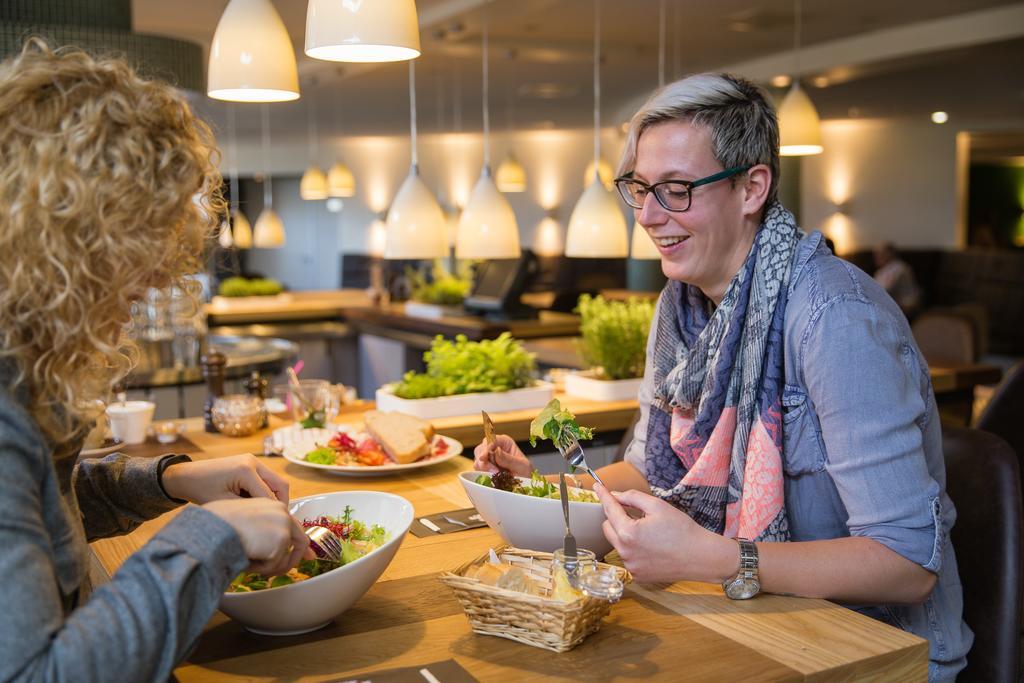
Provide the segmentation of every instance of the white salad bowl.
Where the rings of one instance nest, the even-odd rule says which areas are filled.
[[[536,497],[505,491],[476,483],[475,479],[482,473],[477,471],[459,473],[460,481],[475,508],[488,525],[508,543],[518,548],[549,552],[562,548],[564,535],[564,518],[560,500]],[[600,559],[611,550],[612,546],[603,533],[602,524],[606,517],[601,504],[569,501],[570,527],[579,548],[591,549]],[[527,478],[519,478],[524,482],[529,482]]]
[[[219,607],[223,612],[253,632],[269,635],[292,635],[315,630],[325,625],[350,607],[365,594],[391,562],[413,520],[413,505],[405,499],[390,493],[367,491],[344,491],[311,496],[292,500],[289,511],[299,520],[316,518],[322,515],[341,517],[347,504],[353,508],[352,517],[368,525],[379,524],[391,535],[383,545],[351,563],[295,584],[253,592],[223,594]]]

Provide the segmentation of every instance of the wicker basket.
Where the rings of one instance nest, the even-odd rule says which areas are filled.
[[[599,629],[603,618],[610,612],[609,602],[585,596],[571,603],[549,598],[552,588],[551,568],[552,554],[503,546],[496,551],[500,561],[520,568],[540,586],[543,594],[539,596],[498,588],[464,576],[469,567],[489,561],[489,553],[441,575],[441,581],[450,586],[461,603],[474,631],[481,634],[498,636],[557,652],[564,652],[573,648],[589,635]],[[631,581],[630,573],[621,567],[598,563],[600,569],[614,569],[624,583]]]

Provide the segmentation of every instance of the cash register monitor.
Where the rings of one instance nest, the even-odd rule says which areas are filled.
[[[536,274],[537,264],[536,258],[530,251],[524,251],[519,259],[494,259],[483,262],[478,269],[474,286],[470,294],[464,301],[464,307],[468,310],[475,310],[494,315],[515,316],[520,317],[533,310],[519,302],[520,297],[525,290],[531,277]]]

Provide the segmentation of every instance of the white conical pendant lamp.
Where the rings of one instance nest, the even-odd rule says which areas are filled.
[[[328,195],[327,184],[327,178],[321,169],[315,165],[311,165],[304,173],[300,181],[300,197],[304,200],[321,200],[326,199]]]
[[[637,260],[660,260],[660,253],[644,226],[635,220],[632,231],[630,249],[630,258]],[[665,79],[666,16],[666,0],[659,0],[659,30],[658,83],[659,90],[664,87]]]
[[[623,258],[628,256],[628,239],[626,222],[614,196],[604,185],[598,171],[600,164],[600,15],[599,0],[595,0],[594,87],[594,146],[593,175],[571,214],[566,236],[565,255],[569,257],[590,258]]]
[[[233,224],[233,236],[234,246],[239,249],[249,249],[253,247],[253,232],[249,221],[245,215],[241,210],[237,209],[232,212]]]
[[[485,17],[483,28],[483,127],[484,162],[481,174],[460,217],[456,238],[455,256],[459,259],[498,259],[519,258],[521,254],[517,221],[511,207],[496,186],[490,169],[489,128],[489,106],[488,31]]]
[[[495,181],[498,189],[504,193],[517,193],[524,192],[527,186],[526,173],[525,169],[511,153],[504,159],[496,170]]]
[[[331,197],[336,197],[345,198],[354,196],[355,192],[355,181],[354,176],[350,169],[344,163],[338,162],[333,165],[329,170],[326,180],[326,188],[327,194]]]
[[[238,249],[248,249],[253,247],[253,237],[250,223],[240,208],[239,187],[237,165],[237,148],[235,136],[235,105],[227,103],[228,141],[228,164],[230,197],[229,218],[232,225],[232,245]]]
[[[819,116],[810,98],[799,86],[801,25],[802,14],[800,0],[795,0],[794,56],[795,67],[791,87],[778,109],[780,140],[780,156],[798,156],[819,154],[823,152]]]
[[[456,240],[456,259],[496,259],[519,258],[520,248],[518,227],[513,210],[490,176],[489,170],[485,167],[472,192],[460,219]]]
[[[387,214],[384,259],[431,259],[445,257],[449,252],[445,234],[445,222],[443,213],[435,197],[420,177],[418,166],[415,85],[415,62],[409,61],[410,94],[410,122],[412,162],[409,174],[396,195]]]
[[[219,21],[211,45],[208,70],[208,96],[215,99],[244,102],[278,102],[298,99],[300,94],[294,49],[282,20],[269,0],[230,0]]]
[[[414,0],[308,0],[304,53],[311,57],[330,61],[355,62],[387,62],[413,59],[420,55],[419,24]]]
[[[656,246],[645,228],[638,221],[634,223],[631,240],[630,253],[630,258],[638,260],[660,260],[661,256]]]
[[[573,210],[567,230],[565,255],[570,257],[589,258],[625,258],[628,254],[627,225],[614,196],[605,188],[596,176],[591,183],[584,191]]]
[[[285,230],[283,222],[280,217],[273,208],[272,176],[269,161],[270,136],[269,123],[269,109],[265,103],[262,107],[262,124],[264,179],[264,208],[257,220],[253,230],[253,245],[258,248],[275,248],[282,247],[285,243]]]
[[[310,165],[304,173],[300,181],[300,195],[301,199],[309,201],[326,199],[328,195],[327,186],[327,178],[316,162],[317,152],[316,117],[312,98],[307,98],[307,130],[308,134]]]
[[[809,97],[794,78],[792,86],[779,107],[778,113],[780,137],[780,156],[798,156],[819,154],[823,152],[819,115]]]
[[[234,244],[234,242],[231,230],[230,218],[226,218],[221,224],[217,240],[220,247],[224,249],[230,249]]]

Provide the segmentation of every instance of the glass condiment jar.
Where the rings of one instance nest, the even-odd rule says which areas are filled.
[[[255,396],[240,394],[232,394],[215,398],[211,411],[211,417],[214,425],[219,432],[228,436],[238,437],[247,436],[258,430],[266,417],[266,412],[262,399]]]

